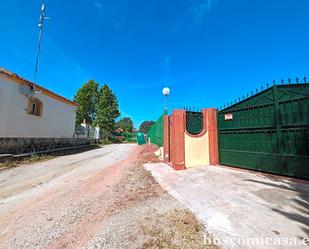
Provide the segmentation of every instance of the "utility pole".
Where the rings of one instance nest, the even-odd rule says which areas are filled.
[[[38,27],[39,27],[39,36],[37,50],[35,65],[34,78],[34,83],[36,83],[37,79],[38,66],[39,60],[40,51],[42,36],[43,30],[44,20],[48,20],[50,18],[45,15],[46,8],[45,7],[45,3],[43,0],[41,10],[41,15],[40,15]],[[35,94],[35,84],[33,90]]]

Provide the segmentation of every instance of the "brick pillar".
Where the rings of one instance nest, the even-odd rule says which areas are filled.
[[[164,153],[163,158],[164,162],[169,162],[170,160],[170,126],[169,117],[170,116],[166,115],[164,117]]]
[[[184,139],[185,131],[185,111],[183,110],[174,110],[172,116],[172,125],[171,129],[172,135],[171,143],[170,147],[172,148],[171,153],[171,159],[173,167],[177,170],[184,170],[185,168],[185,137]]]
[[[209,142],[210,164],[213,165],[218,165],[219,163],[219,159],[218,142],[218,138],[217,119],[217,110],[214,108],[209,108],[208,110],[207,108],[208,118],[208,126]]]

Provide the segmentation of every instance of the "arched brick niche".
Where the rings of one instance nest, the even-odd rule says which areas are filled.
[[[178,170],[195,167],[198,166],[214,164],[214,165],[218,164],[218,149],[217,126],[217,114],[216,109],[210,108],[208,109],[203,109],[201,114],[195,114],[201,116],[202,122],[201,124],[196,123],[192,129],[187,127],[193,124],[187,124],[188,120],[188,116],[185,110],[174,110],[171,116],[166,115],[164,119],[164,161],[170,163],[172,167]]]

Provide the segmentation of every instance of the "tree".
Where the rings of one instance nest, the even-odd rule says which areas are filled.
[[[103,87],[101,87],[98,93],[98,99],[96,109],[96,116],[95,125],[97,125],[101,128],[106,132],[110,132],[114,130],[115,128],[115,119],[120,116],[117,97],[116,96],[112,91],[106,83]]]
[[[82,87],[78,90],[74,97],[74,101],[78,104],[76,116],[76,123],[80,125],[83,121],[85,119],[87,123],[88,123],[92,124],[95,119],[96,115],[96,105],[98,93],[98,90],[99,84],[93,80],[89,80],[89,81],[84,83]]]
[[[153,121],[144,121],[140,126],[139,130],[144,133],[147,134],[150,129],[155,122]]]
[[[125,117],[121,119],[116,123],[116,127],[119,128],[121,128],[123,131],[132,132],[133,128],[133,123],[130,117]]]

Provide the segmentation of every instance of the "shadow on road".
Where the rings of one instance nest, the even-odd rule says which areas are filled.
[[[292,181],[284,182],[282,180],[275,178],[270,178],[274,183],[268,182],[260,181],[249,179],[245,181],[247,181],[261,184],[269,186],[275,188],[283,189],[285,191],[291,191],[295,193],[294,198],[287,200],[290,202],[289,206],[293,207],[296,211],[287,211],[283,209],[276,208],[272,208],[272,210],[286,217],[291,220],[298,222],[301,226],[301,229],[307,234],[309,234],[309,183],[301,183]],[[304,239],[301,236],[300,239]]]

